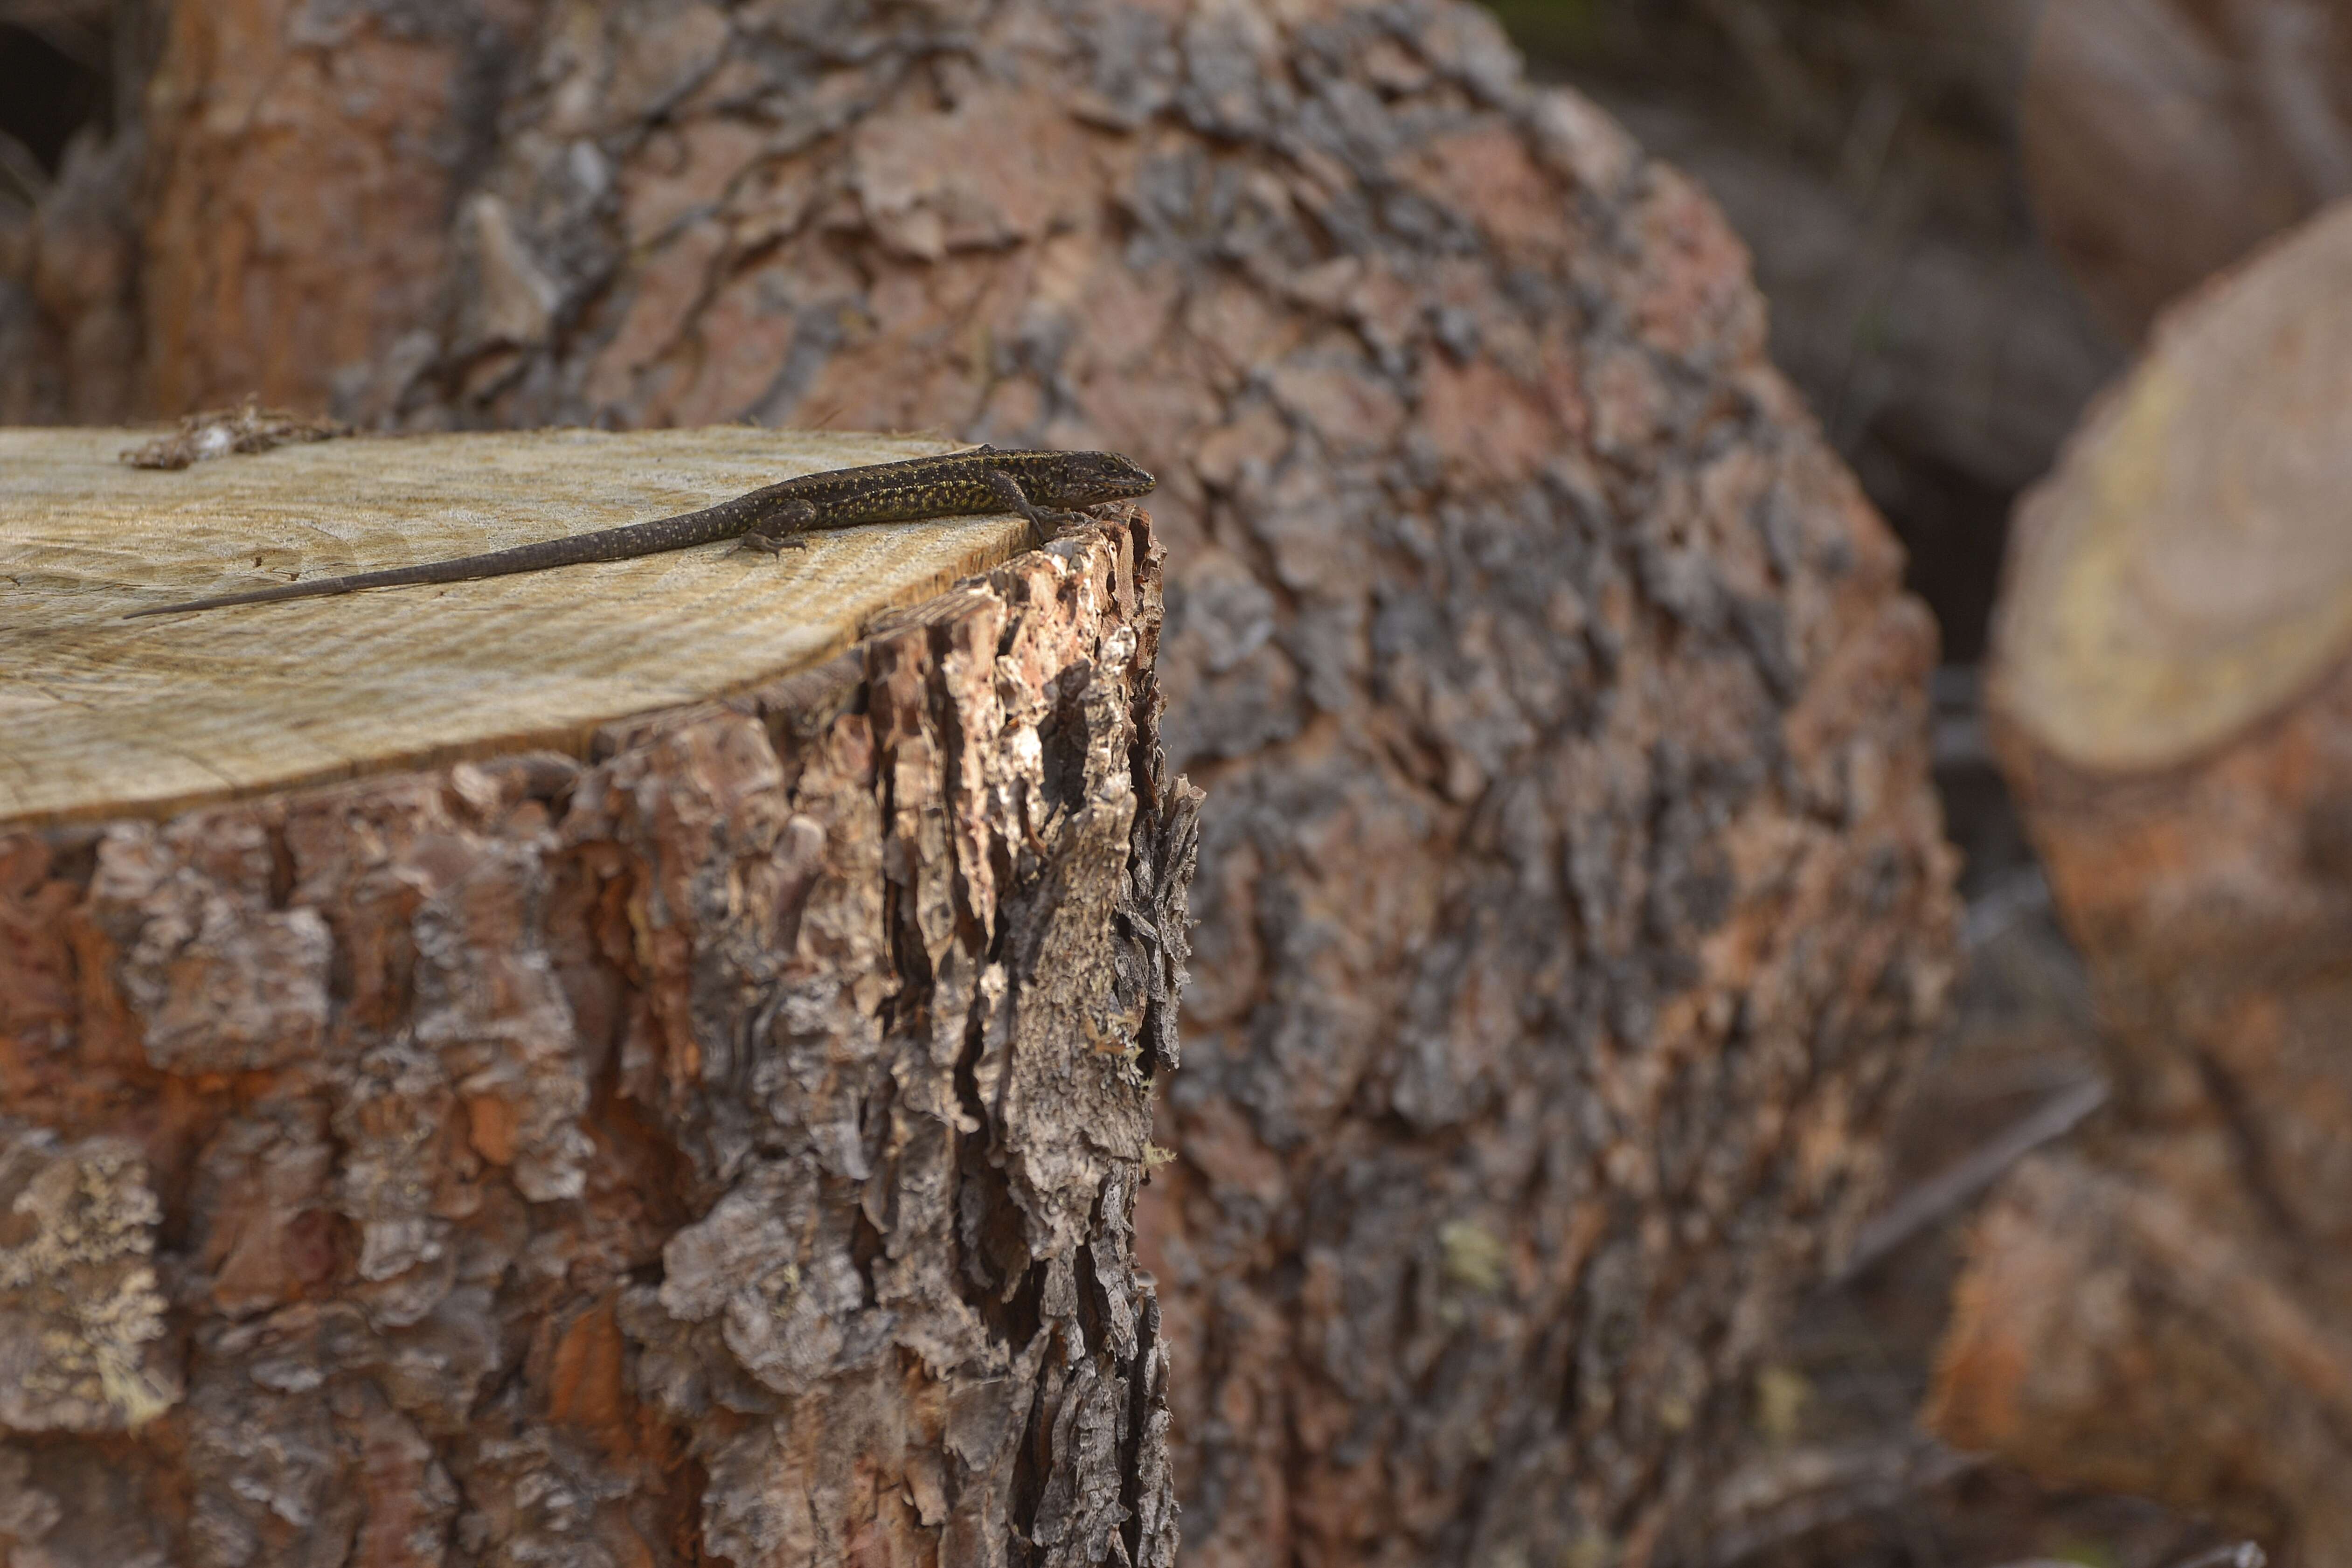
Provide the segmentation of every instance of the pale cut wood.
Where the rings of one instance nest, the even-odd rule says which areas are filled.
[[[2168,767],[2222,742],[2296,696],[2352,646],[2352,203],[2342,204],[2222,281],[2160,327],[2151,352],[2073,441],[2057,474],[2021,509],[2004,605],[1997,619],[1991,700],[2039,745],[2077,767],[2105,770]]]
[[[121,617],[142,605],[306,577],[429,561],[689,510],[793,475],[951,450],[935,440],[725,427],[619,435],[583,429],[332,441],[210,461],[176,472],[133,469],[118,458],[145,434],[115,430],[0,430],[0,576],[11,583],[0,645],[0,823],[146,812],[378,769],[575,741],[599,721],[735,691],[820,661],[853,641],[866,619],[1008,559],[1025,541],[1019,519],[985,517],[839,531],[774,559],[723,545],[446,586],[396,589],[131,622]]]

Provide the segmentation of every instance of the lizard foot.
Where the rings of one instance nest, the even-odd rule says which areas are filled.
[[[760,552],[772,555],[779,554],[784,551],[806,548],[811,542],[805,536],[798,534],[773,536],[755,531],[748,531],[739,539],[738,549]]]

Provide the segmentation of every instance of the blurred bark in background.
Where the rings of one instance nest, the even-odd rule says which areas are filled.
[[[2137,341],[2158,310],[2326,202],[2352,192],[2352,6],[2342,0],[2050,0],[2037,17],[2020,127],[2026,175],[2046,236],[2109,324]]]
[[[2116,372],[2155,310],[2338,193],[2352,175],[2352,6],[2337,0],[1497,0],[1498,11],[1552,68],[1588,87],[1650,146],[1701,176],[1756,252],[1759,281],[1774,306],[1772,353],[1809,397],[1912,553],[1910,581],[1937,608],[1950,657],[1973,662],[1990,611],[2011,500],[2044,470],[2092,392]]]
[[[2076,0],[1958,5],[1892,0],[1560,5],[1499,0],[1521,37],[1549,37],[1552,68],[1592,88],[1652,145],[1701,173],[1752,244],[1774,317],[1773,346],[1911,550],[1909,580],[1938,610],[1948,658],[1973,666],[1990,611],[2012,497],[2044,470],[2159,304],[2188,293],[2343,187],[2352,8],[2306,0]],[[1755,1542],[1749,1563],[1921,1563],[2068,1555],[2126,1564],[2173,1563],[2209,1545],[2188,1521],[2084,1495],[2085,1485],[2157,1487],[2150,1463],[2179,1426],[2197,1453],[2231,1451],[2193,1409],[2210,1391],[2182,1363],[2179,1401],[2162,1411],[2117,1394],[2097,1423],[2143,1460],[2119,1468],[2054,1408],[1973,1437],[2036,1468],[2046,1487],[2001,1467],[1910,1464],[1910,1426],[1959,1266],[1952,1225],[1931,1228],[1879,1268],[1811,1302],[1773,1376],[1806,1396],[1783,1448],[1759,1454],[1743,1492],[1786,1504],[1720,1538]],[[1970,964],[1957,1004],[1961,1025],[1933,1060],[1921,1107],[1897,1140],[1897,1176],[1916,1195],[2105,1067],[2082,976],[1985,746],[1972,668],[1939,675],[1938,777],[1952,834],[1966,851]],[[2001,1201],[2011,1267],[1986,1264],[1964,1335],[2008,1352],[2039,1342],[2036,1375],[2089,1377],[2100,1342],[2071,1328],[2096,1247],[2126,1223],[2091,1202],[2030,1204],[2021,1190]],[[2263,1476],[2162,1489],[2192,1508],[2232,1500],[2243,1521],[2292,1515],[2297,1460],[2246,1462]],[[2253,469],[2324,460],[2336,437],[2312,434],[2310,399],[2263,439]],[[2021,1236],[2076,1228],[2065,1270],[2032,1272]],[[2179,1318],[2120,1333],[2151,1370]],[[2114,1119],[2133,1121],[2143,1066],[2121,1079]],[[2273,557],[2317,583],[2306,542]],[[2110,1047],[2145,1058],[2171,1032]],[[2289,796],[2270,805],[2290,837],[2298,805]],[[2163,994],[2208,984],[2202,961]],[[2138,1192],[2199,1180],[2185,1165]],[[2264,546],[2236,539],[2220,553],[2260,557]],[[2221,845],[2232,830],[2203,823],[2190,831]]]
[[[1208,784],[1186,1068],[1170,1082],[1160,1134],[1180,1155],[1146,1191],[1137,1242],[1162,1281],[1188,1558],[1199,1563],[1554,1560],[1633,1563],[1697,1544],[1712,1485],[1748,1442],[1757,1363],[1792,1294],[1820,1277],[1874,1192],[1886,1126],[1937,1013],[1951,953],[1950,869],[1927,776],[1931,625],[1898,587],[1900,553],[1763,352],[1763,315],[1739,245],[1707,199],[1576,96],[1530,88],[1486,16],[1459,4],[835,5],[231,3],[170,9],[137,124],[107,144],[135,176],[61,178],[32,223],[35,273],[47,264],[47,212],[71,188],[118,192],[141,343],[132,405],[167,411],[248,394],[394,429],[565,422],[936,427],[980,440],[1121,447],[1161,476],[1150,508],[1169,542],[1170,761]],[[34,330],[68,343],[82,321],[43,296]]]

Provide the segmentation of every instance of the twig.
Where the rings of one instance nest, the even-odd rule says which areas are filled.
[[[1910,1189],[1862,1227],[1845,1261],[1832,1279],[1832,1285],[1849,1284],[1913,1237],[1968,1204],[2023,1156],[2066,1133],[2106,1101],[2107,1084],[2095,1077],[2063,1089],[1983,1146],[1944,1171]]]
[[[1711,1568],[1731,1568],[1760,1553],[1866,1513],[1903,1508],[1912,1499],[1973,1470],[1984,1462],[1981,1456],[1960,1453],[1917,1434],[1888,1435],[1879,1440],[1842,1447],[1799,1447],[1743,1468],[1718,1492],[1716,1516],[1701,1558]]]
[[[2045,877],[2038,867],[2029,867],[2008,875],[2001,882],[1969,901],[1961,927],[1962,946],[1969,953],[1975,953],[2028,917],[2048,910],[2053,900]]]
[[[2242,1541],[2207,1552],[2178,1564],[2173,1568],[2265,1568],[2267,1557],[2262,1547],[2251,1541]]]
[[[49,189],[49,180],[38,161],[21,141],[4,131],[0,131],[0,195],[8,195],[26,207],[37,206]]]
[[[2267,1555],[2254,1542],[2242,1541],[2211,1550],[2175,1564],[2170,1568],[2266,1568]],[[2002,1564],[2000,1568],[2074,1568],[2061,1560],[2030,1559]]]
[[[119,454],[122,461],[142,468],[183,469],[205,459],[229,455],[262,452],[288,443],[331,439],[352,435],[352,427],[331,418],[307,416],[260,405],[257,395],[249,395],[242,407],[217,409],[184,416],[173,432]]]

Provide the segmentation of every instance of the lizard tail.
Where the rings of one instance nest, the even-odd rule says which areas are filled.
[[[398,573],[377,573],[316,580],[235,594],[147,607],[125,613],[124,619],[185,612],[194,612],[227,606],[344,593],[370,584],[362,579],[376,576],[397,576],[402,582],[414,581]]]
[[[138,609],[125,614],[124,619],[341,594],[370,588],[446,584],[588,563],[625,559],[740,536],[776,509],[772,487],[701,510],[449,560],[319,579]]]

